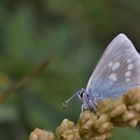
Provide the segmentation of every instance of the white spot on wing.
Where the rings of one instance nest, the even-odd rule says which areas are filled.
[[[130,70],[129,72],[128,70],[125,74],[125,77],[129,77],[131,74]]]
[[[109,77],[110,80],[113,81],[117,81],[117,75],[115,74],[111,74]]]
[[[125,82],[130,82],[130,79],[128,78],[124,79],[127,81]]]
[[[115,62],[112,67],[112,69],[113,71],[117,69],[120,65],[120,63],[119,62]]]
[[[127,68],[128,70],[132,70],[134,65],[133,64],[129,64]]]
[[[127,61],[127,63],[131,63],[132,61],[132,59],[128,58]]]
[[[111,60],[108,64],[108,67],[112,67],[113,63]]]

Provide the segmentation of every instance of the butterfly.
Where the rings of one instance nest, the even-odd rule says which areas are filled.
[[[132,43],[128,38],[126,35],[121,33],[113,39],[104,52],[98,63],[89,80],[86,88],[84,90],[83,88],[79,91],[77,92],[71,97],[66,101],[63,103],[64,107],[67,107],[68,103],[72,98],[76,96],[77,97],[82,101],[82,110],[89,109],[96,111],[97,106],[99,101],[109,98],[116,99],[125,93],[131,88],[135,87],[140,86],[140,56],[139,54]]]

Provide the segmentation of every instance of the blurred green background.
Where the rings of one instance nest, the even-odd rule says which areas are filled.
[[[47,129],[54,131],[64,118],[67,118],[76,122],[77,119],[81,110],[81,104],[75,100],[72,102],[66,110],[62,110],[62,102],[64,101],[76,91],[85,86],[102,53],[113,38],[120,33],[125,33],[132,41],[139,52],[140,48],[140,0],[108,0],[104,1],[100,0],[79,1],[72,0],[70,1],[60,0],[2,0],[0,2],[0,92],[1,90],[0,96],[2,96],[4,90],[8,88],[12,83],[19,80],[41,64],[53,50],[55,54],[45,71],[35,78],[26,86],[20,90],[12,92],[0,105],[0,140],[23,140],[28,139],[28,135],[34,128],[38,127],[42,129]],[[140,132],[139,128],[135,129],[114,129],[112,140],[116,140],[120,139],[129,140],[133,139],[136,140],[140,139]]]

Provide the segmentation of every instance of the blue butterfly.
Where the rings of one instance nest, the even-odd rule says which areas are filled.
[[[139,54],[132,43],[127,37],[127,36],[123,34],[119,34],[118,36],[114,38],[105,51],[99,61],[88,82],[86,89],[82,89],[74,94],[74,95],[62,104],[66,107],[68,103],[73,97],[77,96],[82,102],[82,110],[87,109],[93,109],[95,112],[99,101],[105,99],[109,98],[116,99],[126,92],[131,88],[135,87],[140,86],[140,56]]]

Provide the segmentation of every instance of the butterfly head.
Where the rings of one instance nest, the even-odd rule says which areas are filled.
[[[85,91],[86,90],[82,88],[82,89],[77,92],[76,95],[79,100],[83,102]]]
[[[96,112],[99,99],[100,98],[98,94],[97,96],[97,93],[94,92],[94,93],[91,94],[90,92],[85,89],[81,89],[78,93],[77,91],[77,94],[76,94],[78,98],[79,100],[80,98],[80,102],[81,100],[83,104],[82,104],[81,109],[82,113],[84,110],[90,109],[88,110],[92,110]],[[94,96],[91,95],[93,94]]]

